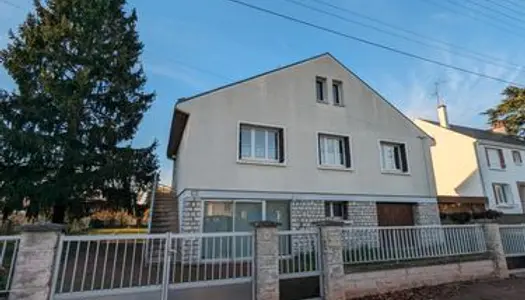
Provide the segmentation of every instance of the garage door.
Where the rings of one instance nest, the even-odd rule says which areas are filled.
[[[377,203],[378,225],[381,226],[414,226],[413,204],[405,203]]]

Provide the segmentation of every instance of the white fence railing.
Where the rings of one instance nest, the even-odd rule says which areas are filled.
[[[320,271],[319,261],[318,257],[320,248],[319,245],[319,233],[315,230],[310,231],[280,231],[278,239],[279,261],[279,272],[281,278],[287,278],[313,276],[318,275]]]
[[[475,254],[487,252],[483,230],[480,225],[459,225],[457,226],[424,226],[402,227],[347,227],[343,229],[343,243],[344,247],[343,258],[344,264],[357,264],[422,259],[429,258]]]
[[[53,281],[54,294],[67,296],[74,293],[105,292],[126,289],[130,290],[137,288],[152,290],[159,290],[168,285],[207,285],[227,281],[238,282],[251,280],[253,272],[253,233],[226,233],[159,234],[72,236],[62,236],[57,257],[58,265],[55,270]]]
[[[508,257],[517,256],[525,256],[525,224],[520,224],[518,225],[500,225],[500,234],[503,246],[504,252]]]
[[[4,293],[9,291],[11,286],[15,263],[20,241],[20,236],[0,236],[0,293]]]
[[[252,263],[253,259],[254,240],[252,232],[245,232],[225,233],[202,233],[180,234],[171,234],[171,246],[170,255],[171,267],[169,280],[170,284],[185,284],[190,285],[203,284],[207,285],[220,282],[229,281],[238,282],[251,280],[253,269]]]

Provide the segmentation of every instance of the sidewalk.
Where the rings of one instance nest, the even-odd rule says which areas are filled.
[[[359,300],[494,300],[520,300],[525,299],[525,278],[512,278],[512,279],[492,281],[487,281],[463,283],[459,283],[430,287],[421,288],[400,292],[360,298]]]

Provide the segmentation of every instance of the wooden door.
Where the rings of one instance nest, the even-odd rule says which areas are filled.
[[[414,226],[414,215],[413,204],[407,203],[377,203],[377,208],[378,226]]]

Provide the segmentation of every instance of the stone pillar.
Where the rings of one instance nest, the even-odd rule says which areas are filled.
[[[55,266],[55,260],[59,238],[64,226],[57,224],[34,224],[23,226],[22,229],[21,238],[17,255],[9,300],[46,300],[50,298],[53,273]]]
[[[332,221],[326,221],[317,223],[320,235],[320,251],[321,253],[320,264],[322,272],[322,290],[321,292],[324,300],[345,300],[345,276],[343,263],[342,222]]]
[[[494,267],[495,271],[495,276],[499,278],[509,278],[509,272],[503,247],[502,241],[498,224],[494,223],[487,223],[483,225],[484,233],[487,249],[493,262]]]
[[[268,221],[261,221],[252,223],[255,229],[254,236],[255,241],[253,273],[254,289],[254,300],[279,300],[279,264],[278,241],[278,236],[277,227],[279,223]]]

